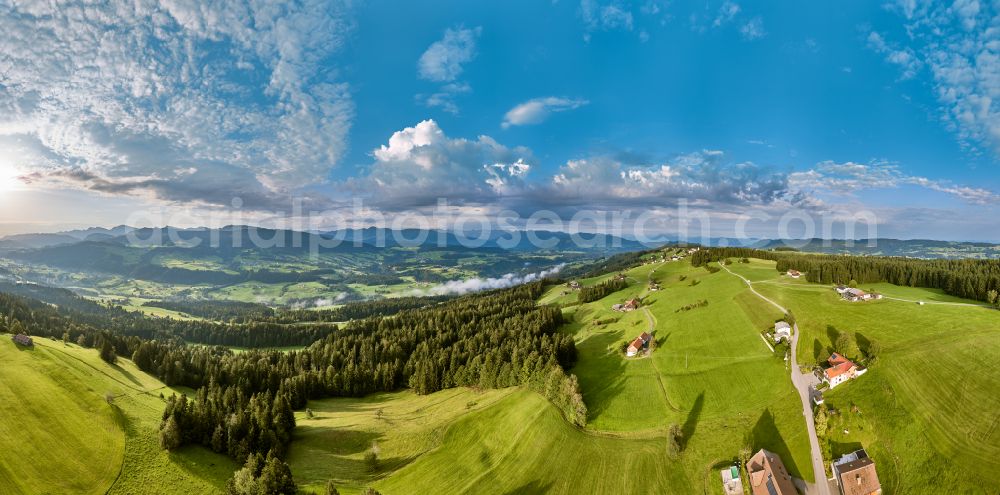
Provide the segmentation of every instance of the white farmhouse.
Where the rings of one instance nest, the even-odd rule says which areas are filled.
[[[779,321],[775,323],[774,328],[773,338],[775,342],[779,342],[782,340],[789,341],[791,336],[791,327],[789,323],[784,321]]]

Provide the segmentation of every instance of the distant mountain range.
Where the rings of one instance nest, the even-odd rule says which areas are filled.
[[[99,227],[55,233],[33,233],[12,235],[0,238],[0,250],[24,249],[41,248],[59,245],[72,244],[84,241],[97,241],[106,240],[125,235],[136,229],[128,226],[122,225],[110,229]]]
[[[244,226],[229,226],[219,229],[197,228],[136,228],[122,225],[110,229],[99,227],[54,233],[20,234],[0,238],[0,254],[76,245],[83,243],[104,243],[132,247],[197,247],[200,252],[241,250],[255,248],[255,240],[264,240],[268,247],[285,251],[308,249],[311,243],[322,246],[321,251],[349,252],[361,250],[369,252],[379,248],[435,248],[501,250],[521,252],[551,251],[606,255],[654,247],[630,239],[603,234],[581,234],[577,236],[562,232],[536,231],[530,235],[525,231],[493,231],[484,239],[473,233],[461,238],[453,232],[442,232],[431,230],[370,228],[320,232],[302,232],[261,228],[252,229]],[[793,248],[800,251],[831,254],[898,256],[928,258],[1000,258],[1000,246],[993,243],[880,238],[871,242],[867,239],[853,240],[812,238],[793,240],[715,237],[701,243],[711,246],[738,246],[762,249]],[[678,238],[666,236],[663,243],[678,243]],[[95,246],[78,246],[87,251]],[[535,243],[531,236],[542,242]]]

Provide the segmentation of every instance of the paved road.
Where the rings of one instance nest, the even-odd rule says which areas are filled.
[[[803,415],[806,422],[811,448],[811,459],[816,479],[813,483],[806,482],[806,495],[833,495],[826,477],[825,468],[814,423],[811,400],[811,389],[819,380],[811,373],[802,373],[797,363],[796,354],[797,345],[800,332],[795,323],[790,345],[791,353],[791,376],[792,382],[799,394],[803,408]],[[729,270],[724,264],[720,263],[721,267],[731,274],[740,278],[755,295],[771,304],[784,313],[789,313],[786,309],[774,301],[761,294],[755,290],[750,280]]]

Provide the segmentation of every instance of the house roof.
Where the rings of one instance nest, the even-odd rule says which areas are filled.
[[[787,330],[791,328],[789,324],[790,323],[788,323],[784,321],[778,321],[780,322],[776,322],[774,327],[776,332],[783,329]]]
[[[847,373],[857,366],[853,362],[847,361],[828,368],[824,372],[825,376],[829,379],[831,379],[837,376]]]
[[[752,494],[757,495],[797,495],[797,492],[781,459],[777,454],[761,449],[747,463],[747,469],[750,479]]]
[[[650,334],[646,332],[642,332],[639,336],[638,338],[645,342],[649,341],[651,339],[651,335]]]
[[[828,363],[831,365],[837,365],[843,363],[848,363],[851,361],[839,353],[834,352],[828,359]]]
[[[629,346],[629,348],[633,348],[637,350],[641,348],[644,344],[643,340],[638,337],[632,341]]]
[[[837,469],[839,473],[839,477],[838,481],[842,488],[844,495],[870,495],[878,492],[881,488],[874,462],[869,458],[865,457],[860,459],[837,465]]]

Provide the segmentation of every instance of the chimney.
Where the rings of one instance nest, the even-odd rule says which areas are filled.
[[[859,487],[862,483],[862,478],[859,473],[856,477],[857,484]]]

